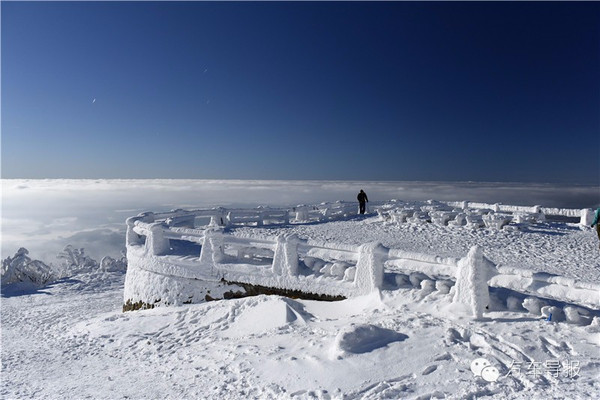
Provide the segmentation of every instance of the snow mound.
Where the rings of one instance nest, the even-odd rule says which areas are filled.
[[[346,299],[341,301],[328,302],[316,301],[303,301],[304,306],[306,311],[311,314],[316,316],[320,319],[336,319],[350,317],[367,313],[377,313],[387,308],[383,301],[379,292],[373,292],[369,294]]]
[[[302,305],[293,300],[280,297],[262,295],[255,298],[244,299],[244,301],[239,301],[233,322],[228,327],[229,332],[227,336],[232,337],[241,337],[251,335],[259,335],[275,329],[281,328],[291,323],[296,323],[305,324],[310,315],[305,313],[302,309]]]
[[[390,329],[383,328],[375,325],[368,324],[352,326],[343,330],[336,336],[332,352],[333,357],[339,357],[343,355],[367,353],[386,346],[390,343],[398,341],[402,341],[408,338],[408,336]]]

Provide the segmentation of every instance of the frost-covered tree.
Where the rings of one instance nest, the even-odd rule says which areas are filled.
[[[101,259],[100,265],[100,269],[105,272],[125,272],[127,268],[127,260],[124,256],[119,259],[114,259],[110,256],[106,256]]]
[[[38,285],[44,285],[56,279],[57,277],[51,266],[49,266],[39,260],[33,260],[28,256],[29,252],[26,248],[20,248],[16,253],[14,257],[8,257],[2,261],[1,274],[1,280],[3,285],[19,282],[26,282]]]
[[[110,275],[114,273],[125,273],[127,268],[127,261],[125,255],[117,259],[107,256],[103,257],[100,263],[86,255],[83,248],[75,248],[71,245],[67,245],[57,256],[60,265],[48,265],[39,260],[33,260],[28,256],[29,251],[23,247],[18,250],[14,257],[9,257],[2,261],[1,280],[2,285],[20,282],[27,282],[42,286],[62,278],[80,275],[83,282],[89,283],[94,280],[110,279]]]
[[[69,276],[80,273],[94,272],[98,270],[99,266],[95,260],[85,255],[84,248],[76,249],[71,245],[67,245],[57,256],[57,258],[60,262],[62,272],[61,275],[65,276]]]

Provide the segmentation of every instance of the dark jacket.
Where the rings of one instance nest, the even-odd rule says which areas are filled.
[[[360,203],[368,202],[368,198],[365,192],[362,191],[358,194],[357,199]]]

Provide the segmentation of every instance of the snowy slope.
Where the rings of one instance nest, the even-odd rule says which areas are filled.
[[[594,398],[600,393],[597,327],[581,327],[565,323],[554,324],[523,313],[495,312],[487,314],[488,320],[480,322],[453,319],[444,309],[439,295],[410,290],[329,303],[263,296],[174,308],[164,308],[124,314],[120,312],[120,287],[84,294],[70,290],[70,283],[60,283],[40,294],[3,299],[3,371],[2,398],[338,398],[527,398]],[[482,356],[506,376],[514,363],[521,363],[519,369],[495,382],[488,382],[470,372],[471,363]],[[556,377],[542,368],[534,374],[529,365],[541,365],[553,360],[568,365],[578,364],[577,375],[564,369]]]

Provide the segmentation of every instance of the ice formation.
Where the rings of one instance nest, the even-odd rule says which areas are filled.
[[[30,283],[41,286],[56,279],[56,273],[52,268],[41,261],[37,260],[33,260],[28,256],[29,252],[26,248],[20,248],[13,257],[8,257],[2,261],[1,281],[3,285],[20,282]]]
[[[483,317],[483,314],[489,306],[490,302],[488,286],[488,280],[491,274],[489,265],[489,261],[485,260],[483,255],[482,248],[475,246],[469,251],[468,256],[458,262],[458,269],[454,294],[453,303],[458,303],[470,307],[473,317],[478,319]]]

